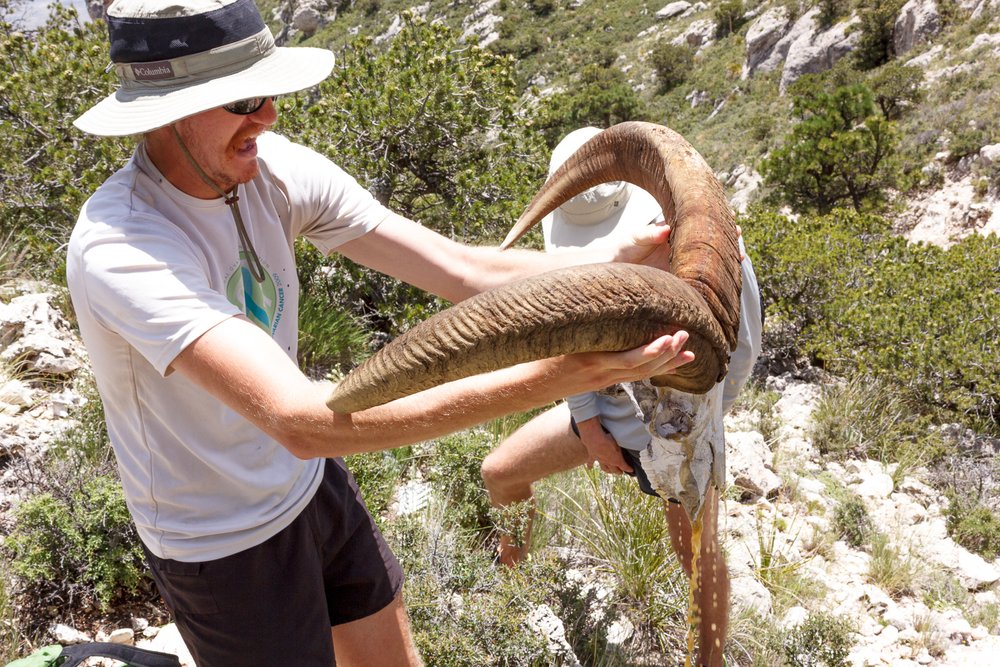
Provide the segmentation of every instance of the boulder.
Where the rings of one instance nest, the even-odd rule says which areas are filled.
[[[803,33],[789,46],[779,88],[782,93],[795,81],[803,75],[823,72],[832,68],[834,64],[854,49],[862,33],[854,27],[861,20],[853,16],[850,20],[841,22],[824,31],[818,32],[814,30]]]
[[[767,72],[777,70],[785,60],[790,48],[802,35],[814,33],[818,28],[819,8],[814,8],[802,15],[788,28],[769,52],[753,69],[748,75],[758,71]]]
[[[726,435],[727,484],[737,487],[743,494],[753,497],[768,497],[780,489],[783,481],[773,471],[771,467],[772,454],[760,433],[752,431],[730,433]]]
[[[893,43],[897,56],[901,56],[918,45],[927,42],[941,31],[942,25],[941,17],[935,0],[909,0],[901,9],[893,28]]]
[[[693,5],[685,0],[678,0],[668,4],[655,13],[656,20],[665,20],[673,18],[682,14],[691,8]]]
[[[466,42],[475,43],[483,47],[499,39],[499,26],[503,20],[502,16],[492,13],[492,9],[498,4],[500,0],[487,0],[475,8],[462,22],[462,34],[461,39]]]
[[[742,79],[746,79],[753,75],[758,68],[765,67],[764,71],[772,71],[780,60],[772,62],[770,58],[777,44],[788,31],[790,23],[790,16],[787,7],[780,5],[769,9],[751,24],[746,34],[746,57],[742,70]]]
[[[47,293],[32,293],[17,297],[6,304],[0,303],[0,361],[14,364],[24,371],[38,376],[65,377],[82,368],[81,360],[73,353],[76,345],[70,332],[70,327],[62,315],[52,304],[55,295]]]
[[[548,605],[542,604],[529,613],[525,621],[530,628],[546,638],[550,651],[560,659],[560,664],[570,667],[582,667],[566,637],[564,624]]]
[[[683,33],[675,38],[671,43],[677,46],[682,46],[686,45],[696,49],[700,49],[709,45],[713,42],[715,31],[715,25],[714,21],[707,19],[700,19],[691,23]]]

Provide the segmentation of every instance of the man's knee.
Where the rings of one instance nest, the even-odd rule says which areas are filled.
[[[481,465],[480,473],[484,483],[488,490],[492,491],[496,489],[501,489],[510,483],[511,476],[507,466],[495,450],[485,457]]]

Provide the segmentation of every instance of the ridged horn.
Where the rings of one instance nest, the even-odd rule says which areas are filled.
[[[616,351],[634,348],[662,334],[684,329],[691,335],[686,348],[696,354],[696,360],[653,382],[691,393],[705,393],[726,374],[730,350],[735,348],[739,314],[740,272],[736,229],[720,183],[698,153],[678,133],[654,124],[629,122],[609,128],[586,143],[547,181],[500,247],[506,248],[541,218],[578,193],[603,182],[625,180],[645,189],[658,200],[671,227],[671,273],[648,267],[617,263],[574,267],[546,273],[476,295],[428,319],[385,346],[337,385],[326,403],[333,411],[355,412],[456,379],[536,359],[583,351]]]

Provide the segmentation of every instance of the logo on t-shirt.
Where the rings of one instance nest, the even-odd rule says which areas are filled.
[[[274,280],[270,274],[266,273],[264,281],[259,283],[254,279],[249,269],[245,253],[241,249],[240,254],[240,264],[231,275],[227,282],[226,289],[227,299],[244,313],[249,319],[271,335],[277,324],[275,316],[279,308],[280,301]]]

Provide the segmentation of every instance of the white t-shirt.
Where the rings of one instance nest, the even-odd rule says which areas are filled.
[[[301,234],[325,253],[375,228],[390,213],[353,179],[322,155],[270,133],[258,137],[259,176],[239,188],[239,206],[251,241],[267,274],[260,285],[250,275],[231,212],[222,199],[194,199],[171,185],[153,165],[140,144],[131,161],[101,186],[83,207],[68,248],[67,277],[83,340],[91,358],[128,504],[142,540],[157,557],[198,562],[223,557],[261,543],[287,526],[310,500],[323,475],[323,460],[302,461],[231,409],[178,374],[168,373],[170,364],[185,347],[224,319],[242,314],[269,333],[294,361],[297,349],[298,286],[292,241]]]

